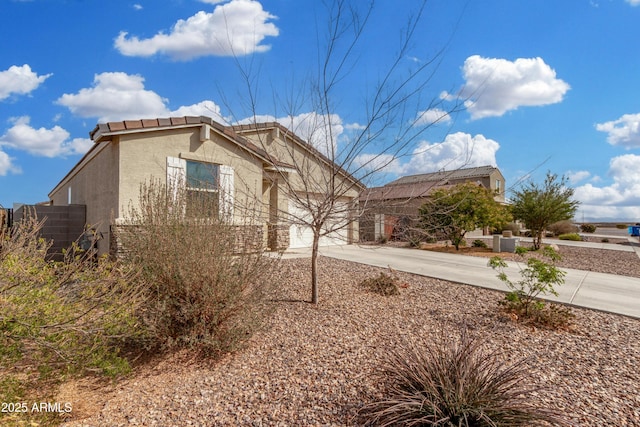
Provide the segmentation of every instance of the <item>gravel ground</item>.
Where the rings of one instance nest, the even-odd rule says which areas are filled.
[[[558,240],[548,238],[544,240],[544,244],[549,244],[554,243],[558,245],[559,252],[562,258],[558,263],[560,267],[627,276],[634,277],[640,277],[640,259],[635,252],[621,251],[602,249],[596,249],[562,245]],[[628,239],[618,239],[610,238],[611,244],[629,245]],[[531,243],[523,242],[521,246],[531,246]],[[489,246],[491,243],[490,239],[484,239]]]
[[[561,267],[627,276],[640,278],[640,259],[635,252],[614,251],[605,249],[586,249],[578,247],[566,246],[559,245],[559,249],[562,259],[558,264]]]
[[[382,396],[382,387],[374,375],[387,350],[415,336],[430,338],[443,330],[454,333],[465,324],[472,335],[483,340],[487,348],[504,350],[505,358],[514,361],[527,357],[530,368],[530,383],[549,387],[537,396],[538,403],[566,414],[575,426],[640,426],[640,320],[583,309],[572,309],[576,317],[574,331],[551,331],[528,328],[506,319],[496,307],[502,293],[402,273],[398,276],[404,285],[399,296],[385,297],[365,292],[357,283],[384,270],[338,260],[320,258],[320,303],[317,307],[306,303],[310,293],[307,274],[309,259],[282,260],[281,279],[274,311],[263,331],[252,338],[246,348],[215,363],[197,362],[183,354],[157,360],[139,369],[134,377],[110,387],[90,390],[84,386],[69,392],[74,398],[74,416],[91,416],[66,424],[70,426],[217,426],[238,425],[257,426],[358,425],[357,410],[364,404]],[[610,268],[623,253],[606,250],[602,253],[572,249],[564,254],[569,267]],[[640,276],[640,259],[634,254],[633,268],[623,262],[624,272]],[[81,406],[92,410],[76,411]]]

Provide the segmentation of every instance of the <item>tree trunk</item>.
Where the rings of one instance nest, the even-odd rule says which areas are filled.
[[[536,234],[533,240],[533,249],[535,250],[539,250],[541,246],[543,232],[545,231],[541,231],[537,233]]]
[[[314,232],[313,242],[312,246],[311,265],[311,272],[312,292],[311,303],[318,304],[319,300],[318,295],[318,283],[317,266],[317,262],[319,246],[319,234]]]

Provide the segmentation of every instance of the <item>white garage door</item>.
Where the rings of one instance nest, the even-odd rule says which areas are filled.
[[[290,248],[307,248],[312,246],[313,240],[313,230],[308,226],[294,223],[290,227]],[[340,229],[320,238],[319,245],[321,246],[338,245],[348,244],[348,227],[344,227]],[[296,204],[293,200],[289,200],[289,212],[293,218],[310,218],[310,214],[304,209]],[[344,214],[346,218],[346,212]]]

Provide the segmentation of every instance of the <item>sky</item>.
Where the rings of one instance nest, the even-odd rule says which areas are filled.
[[[355,46],[331,100],[331,122],[339,144],[366,122],[366,105],[377,83],[396,55],[400,56],[394,80],[424,65],[430,76],[400,119],[429,127],[408,145],[407,156],[390,160],[375,182],[381,184],[399,176],[481,165],[496,165],[506,178],[506,188],[516,188],[525,178],[541,183],[548,171],[566,177],[580,205],[575,219],[579,221],[640,222],[640,0],[468,0],[429,0],[406,52],[398,49],[405,25],[418,15],[419,0],[381,0],[376,3],[363,36]],[[92,145],[88,134],[99,122],[202,114],[228,124],[241,123],[253,114],[264,120],[281,120],[305,138],[304,124],[323,114],[307,94],[318,67],[319,54],[325,45],[327,22],[324,3],[311,0],[108,0],[0,0],[0,204],[9,208],[15,203],[40,203]],[[355,159],[363,163],[380,154],[372,144]]]

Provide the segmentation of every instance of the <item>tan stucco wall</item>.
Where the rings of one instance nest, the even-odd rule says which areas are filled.
[[[118,182],[119,168],[118,159],[119,145],[105,141],[103,146],[98,146],[81,161],[78,167],[51,192],[49,196],[54,205],[69,205],[69,187],[71,191],[71,204],[86,204],[86,223],[98,229],[105,238],[98,243],[101,251],[108,249],[109,226],[112,219],[118,216]]]
[[[320,194],[325,193],[330,183],[332,176],[336,171],[331,169],[325,162],[308,155],[307,151],[277,129],[270,129],[259,132],[243,132],[242,135],[248,138],[257,146],[263,149],[280,161],[295,167],[296,172],[288,174],[289,184],[293,192],[304,192]],[[339,195],[351,198],[358,197],[360,189],[356,187],[348,189],[353,183],[338,172],[336,176],[336,189]]]
[[[116,220],[126,220],[130,206],[138,206],[140,184],[155,179],[166,182],[166,172],[167,156],[232,166],[234,170],[234,222],[244,225],[248,222],[269,221],[269,202],[277,200],[279,223],[287,210],[290,192],[285,180],[289,179],[294,190],[306,191],[322,194],[326,191],[328,175],[325,163],[309,159],[304,149],[283,138],[271,138],[269,144],[256,143],[271,153],[276,152],[281,161],[299,166],[299,172],[286,172],[284,177],[277,172],[264,172],[264,160],[248,152],[218,133],[212,127],[206,134],[209,139],[201,141],[203,126],[186,126],[181,128],[127,132],[112,136],[104,135],[99,147],[88,154],[49,195],[55,205],[68,205],[68,188],[71,187],[72,203],[87,205],[87,223],[98,225],[105,238],[99,245],[102,252],[108,249],[110,223]],[[353,188],[345,194],[345,201],[358,196],[359,188]],[[350,235],[357,241],[357,221],[351,225]],[[275,179],[278,192],[272,195],[270,189]],[[299,177],[304,174],[304,181]]]
[[[251,156],[245,151],[211,131],[211,140],[200,142],[200,128],[196,127],[126,135],[120,137],[120,168],[121,172],[119,181],[120,191],[120,206],[119,217],[126,218],[130,203],[136,207],[139,199],[140,184],[155,179],[166,182],[166,157],[176,157],[230,166],[234,168],[234,189],[235,193],[234,214],[236,220],[241,221],[247,217],[247,209],[253,212],[264,212],[261,204],[263,184],[262,162]]]
[[[335,193],[339,195],[338,202],[348,204],[354,208],[347,213],[349,217],[344,234],[350,243],[359,242],[359,223],[355,213],[357,201],[361,188],[353,185],[353,182],[318,158],[309,155],[307,150],[299,145],[278,128],[255,131],[246,131],[241,134],[252,141],[255,145],[264,150],[281,162],[294,166],[295,170],[286,173],[286,183],[283,178],[279,178],[278,207],[280,217],[286,221],[290,199],[300,197],[304,200],[305,194],[309,194],[312,199],[324,200],[327,190],[334,186]],[[333,184],[331,179],[336,178]]]

